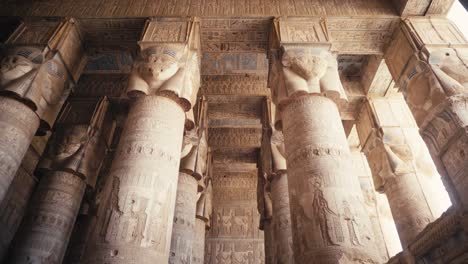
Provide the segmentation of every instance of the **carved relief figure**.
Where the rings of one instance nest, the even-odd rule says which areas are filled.
[[[352,210],[347,201],[343,201],[344,220],[346,221],[348,229],[351,244],[356,245],[362,245],[362,244],[359,237],[360,237],[358,226],[355,216]]]
[[[321,181],[317,178],[311,178],[309,185],[312,190],[313,196],[312,201],[313,215],[307,215],[307,217],[311,219],[315,219],[318,223],[320,230],[322,240],[325,245],[338,245],[335,240],[333,227],[336,221],[334,221],[336,217],[339,217],[339,215],[330,209],[328,202],[324,196],[322,189],[322,185]]]

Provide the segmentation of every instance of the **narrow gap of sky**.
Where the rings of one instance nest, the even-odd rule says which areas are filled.
[[[461,3],[457,0],[455,2],[449,11],[447,17],[455,23],[460,30],[464,35],[467,40],[468,38],[468,13]]]

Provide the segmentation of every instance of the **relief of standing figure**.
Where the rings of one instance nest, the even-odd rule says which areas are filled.
[[[332,233],[332,228],[329,223],[330,223],[329,215],[338,217],[338,214],[337,214],[331,210],[326,199],[325,198],[322,190],[321,189],[322,185],[319,179],[315,179],[311,187],[313,188],[313,193],[312,206],[317,220],[318,218],[322,239],[325,245],[339,245],[334,242],[330,233]]]

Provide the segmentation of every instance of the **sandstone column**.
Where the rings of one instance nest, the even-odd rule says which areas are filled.
[[[277,264],[294,264],[294,259],[292,241],[291,218],[288,187],[287,172],[284,144],[284,139],[281,132],[274,130],[271,138],[272,166],[273,173],[270,178],[272,202],[272,209],[274,225],[274,234],[276,245],[275,250],[276,254]]]
[[[191,149],[187,156],[183,157],[181,161],[180,170],[177,188],[176,201],[170,254],[169,263],[175,263],[179,264],[191,262],[193,245],[195,241],[196,223],[195,219],[198,185],[198,181],[202,180],[206,170],[207,148],[206,138],[204,132],[199,141],[195,145],[189,144],[185,148]]]
[[[276,263],[277,254],[276,250],[276,246],[277,242],[275,236],[275,225],[273,217],[272,196],[270,183],[268,179],[268,174],[266,171],[270,170],[268,165],[262,164],[262,170],[260,173],[263,177],[258,179],[259,191],[257,195],[259,211],[261,217],[260,220],[259,229],[263,230],[264,236],[265,264],[272,264]]]
[[[358,179],[353,170],[351,155],[338,108],[347,101],[339,76],[336,58],[328,51],[330,45],[308,43],[291,45],[281,43],[289,39],[281,39],[282,35],[276,34],[281,50],[277,53],[273,50],[271,54],[270,85],[274,90],[273,95],[274,101],[281,113],[282,130],[284,135],[285,149],[288,171],[288,182],[293,238],[293,247],[296,263],[374,263],[379,261],[370,221],[363,203],[363,198]],[[280,19],[275,26],[275,30],[281,30],[292,21]]]
[[[390,71],[394,79],[398,84],[419,127],[421,135],[426,143],[437,168],[451,197],[453,204],[467,208],[468,204],[468,128],[468,43],[453,23],[444,18],[409,17],[402,21],[385,56]]]
[[[201,192],[197,201],[196,211],[195,228],[195,238],[193,246],[192,259],[192,264],[201,264],[205,263],[205,234],[207,229],[210,229],[210,224],[212,212],[212,192],[211,175],[205,178],[206,184],[205,182],[206,188]]]
[[[198,23],[190,19],[168,19],[148,20],[143,36],[140,42],[141,56],[135,63],[129,82],[128,95],[134,99],[111,167],[108,180],[104,187],[106,194],[97,214],[97,223],[88,243],[83,263],[168,263],[173,221],[177,183],[184,127],[185,113],[192,108],[192,95],[197,93],[199,87],[198,33]],[[173,34],[176,29],[187,34]]]
[[[361,111],[357,126],[363,147],[363,151],[366,153],[372,172],[376,188],[387,195],[395,222],[403,247],[407,246],[427,225],[438,217],[446,210],[450,203],[441,181],[426,147],[418,132],[418,128],[402,97],[397,94],[388,98],[370,98]]]
[[[1,60],[0,79],[0,136],[0,200],[4,199],[7,191],[36,132],[42,133],[51,127],[69,91],[69,82],[77,80],[85,61],[79,32],[73,20],[61,21],[27,21],[6,42],[6,56]]]
[[[96,178],[104,156],[106,148],[102,133],[108,106],[107,98],[98,102],[94,100],[86,102],[72,101],[68,103],[56,126],[56,130],[51,140],[43,158],[39,164],[38,169],[41,176],[38,187],[33,195],[31,204],[26,214],[25,219],[16,236],[9,263],[61,263],[63,259],[83,197],[87,182],[93,182]],[[89,117],[89,109],[94,109]]]

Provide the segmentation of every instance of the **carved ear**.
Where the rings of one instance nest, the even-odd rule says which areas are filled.
[[[138,71],[137,67],[134,67],[131,74],[129,79],[129,83],[127,89],[127,96],[130,98],[136,98],[142,95],[146,95],[148,94],[149,86],[147,82],[142,78]]]
[[[291,57],[285,53],[284,53],[282,57],[282,58],[281,62],[284,67],[291,67],[292,63],[291,61]]]

